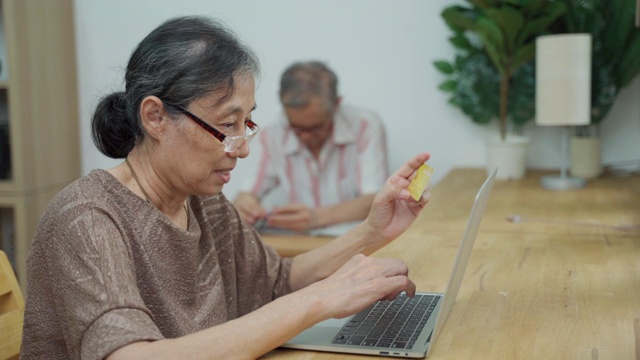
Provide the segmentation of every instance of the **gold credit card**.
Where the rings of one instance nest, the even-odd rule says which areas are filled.
[[[412,198],[418,201],[421,197],[431,177],[435,170],[425,163],[420,166],[417,170],[416,176],[413,179],[409,185],[408,189]]]

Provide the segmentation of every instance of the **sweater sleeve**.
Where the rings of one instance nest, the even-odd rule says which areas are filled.
[[[242,221],[235,208],[230,202],[221,196],[217,199],[219,204],[224,206],[228,216],[221,217],[227,223],[222,223],[215,226],[217,228],[226,227],[229,231],[218,247],[219,255],[222,259],[229,258],[235,260],[231,262],[222,262],[222,266],[226,268],[223,272],[235,274],[235,289],[237,305],[237,317],[242,316],[259,308],[276,298],[291,293],[290,280],[290,272],[292,259],[282,257],[271,247],[262,241],[257,231],[250,225]]]
[[[25,321],[25,336],[29,340],[24,355],[27,359],[31,349],[38,353],[38,338],[45,344],[53,338],[63,336],[66,349],[72,359],[101,359],[120,347],[137,341],[163,339],[162,335],[154,323],[138,291],[132,260],[118,227],[106,212],[90,205],[76,204],[67,204],[61,208],[49,209],[37,231],[29,261],[29,285],[46,292],[49,296],[36,295],[26,303],[33,309],[28,309]],[[38,308],[56,312],[43,317],[47,322],[37,321]],[[52,307],[47,302],[54,302]]]

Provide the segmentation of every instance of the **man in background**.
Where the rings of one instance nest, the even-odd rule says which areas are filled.
[[[259,147],[254,148],[254,155],[262,157],[254,173],[234,201],[241,216],[252,225],[263,221],[267,226],[297,231],[306,231],[336,224],[364,219],[368,213],[375,193],[382,187],[387,176],[387,158],[385,134],[381,119],[372,111],[343,103],[337,91],[338,80],[334,72],[321,62],[312,61],[294,63],[282,74],[279,94],[284,112],[279,122],[264,129],[258,135]],[[279,186],[282,195],[276,199],[277,203],[269,212],[261,203],[265,195]]]

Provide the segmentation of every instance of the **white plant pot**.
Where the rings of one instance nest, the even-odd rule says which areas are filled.
[[[591,179],[597,177],[602,173],[601,156],[601,142],[599,137],[583,137],[573,136],[570,141],[570,172],[572,176],[588,179]]]
[[[528,137],[522,136],[508,135],[506,139],[494,138],[488,139],[487,144],[487,172],[490,173],[498,166],[496,178],[500,180],[520,179],[524,176],[526,169],[526,151],[529,141]]]

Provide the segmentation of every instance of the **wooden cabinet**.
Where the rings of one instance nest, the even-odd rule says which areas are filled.
[[[0,56],[1,65],[0,74],[0,247],[8,254],[22,287],[25,286],[25,260],[37,224],[51,198],[65,186],[80,176],[80,153],[73,0],[0,0],[1,23]]]

